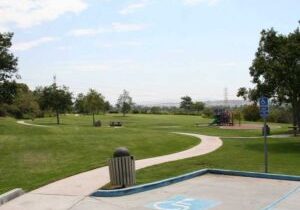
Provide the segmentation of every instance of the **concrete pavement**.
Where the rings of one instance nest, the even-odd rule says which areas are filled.
[[[84,199],[79,203],[72,207],[71,210],[97,210],[101,209],[106,210],[157,210],[203,210],[207,209],[220,210],[273,210],[277,209],[286,210],[300,210],[300,183],[295,181],[285,181],[268,179],[221,175],[206,174],[202,176],[153,190],[121,197],[105,198],[98,198],[88,197]]]

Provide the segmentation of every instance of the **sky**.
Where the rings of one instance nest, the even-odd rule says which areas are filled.
[[[236,99],[237,89],[242,86],[251,87],[251,79],[249,75],[249,68],[254,57],[258,44],[261,30],[273,27],[281,33],[286,34],[298,27],[300,0],[160,0],[26,0],[0,0],[0,32],[10,31],[14,33],[12,52],[19,58],[19,73],[22,78],[20,82],[27,83],[32,90],[37,86],[50,85],[53,81],[53,76],[56,75],[58,85],[67,85],[75,95],[81,92],[85,93],[91,88],[95,89],[103,94],[111,103],[115,103],[123,89],[129,90],[134,102],[142,104],[149,103],[156,103],[179,102],[181,96],[188,95],[195,100],[224,100],[224,89],[228,88],[228,99]]]

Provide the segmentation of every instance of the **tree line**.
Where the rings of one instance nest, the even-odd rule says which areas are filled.
[[[118,99],[117,105],[114,107],[107,102],[103,95],[94,89],[90,89],[86,94],[79,94],[73,101],[73,95],[67,86],[58,86],[55,82],[49,86],[39,87],[31,91],[26,84],[22,84],[15,82],[21,77],[18,74],[18,60],[10,50],[12,42],[13,33],[0,33],[0,116],[11,115],[17,118],[30,118],[41,117],[48,113],[56,115],[57,123],[60,124],[59,114],[72,111],[78,113],[91,114],[95,124],[95,114],[109,112],[121,112],[125,116],[128,112],[139,113],[155,113],[194,114],[208,116],[212,116],[214,112],[214,108],[206,107],[204,103],[200,101],[193,101],[191,97],[185,96],[181,98],[180,107],[161,107],[157,106],[149,107],[135,106],[128,92],[125,89]],[[272,28],[261,32],[261,36],[258,48],[251,66],[249,67],[254,88],[241,87],[236,95],[242,97],[246,100],[252,101],[253,105],[245,106],[240,110],[246,120],[258,120],[259,116],[257,102],[261,96],[266,96],[270,98],[272,102],[271,114],[268,120],[281,121],[292,121],[293,125],[300,130],[300,33],[298,26],[296,30],[286,35],[280,34]]]
[[[128,91],[124,90],[120,96],[115,109],[108,101],[106,101],[104,96],[95,89],[90,89],[86,94],[80,93],[74,100],[73,93],[65,86],[58,86],[55,82],[48,86],[40,86],[35,89],[32,92],[26,84],[18,83],[14,81],[14,85],[12,91],[16,93],[10,97],[1,99],[0,104],[0,116],[12,116],[16,118],[27,118],[33,119],[37,117],[51,116],[55,114],[57,123],[60,124],[60,114],[67,113],[73,113],[88,114],[92,115],[92,123],[95,124],[95,115],[100,113],[104,114],[109,111],[114,109],[121,113],[125,116],[131,109],[133,103]]]

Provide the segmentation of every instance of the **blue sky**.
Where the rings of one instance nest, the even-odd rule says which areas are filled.
[[[47,85],[51,83],[53,75],[57,75],[57,83],[69,86],[74,93],[85,92],[90,88],[98,89],[113,104],[123,89],[127,89],[136,103],[174,102],[179,101],[181,96],[189,95],[196,100],[223,99],[224,87],[228,88],[229,99],[235,99],[237,89],[242,86],[251,86],[248,70],[258,45],[260,30],[272,27],[284,34],[290,32],[298,26],[300,0],[244,0],[127,0],[45,0],[41,1],[29,0],[0,0],[0,31],[11,31],[15,32],[13,52],[19,57],[19,72],[22,77],[21,81],[27,83],[32,89],[39,85]]]

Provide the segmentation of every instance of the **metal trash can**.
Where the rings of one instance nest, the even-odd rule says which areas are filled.
[[[270,128],[267,124],[266,127],[266,135],[270,135]],[[264,127],[263,125],[262,130],[262,134],[264,137],[264,131],[265,133]]]
[[[115,186],[126,187],[134,185],[136,183],[135,168],[135,161],[133,156],[131,156],[127,148],[121,147],[116,149],[113,155],[113,158],[109,159],[108,162],[110,178],[110,181],[111,185]]]

